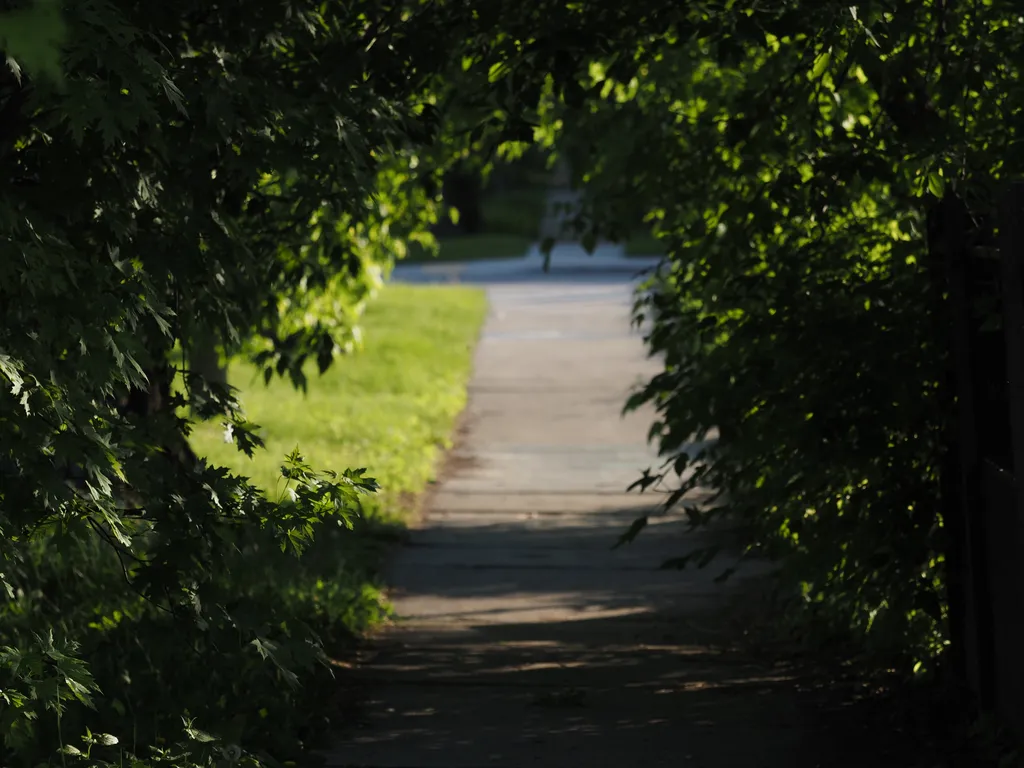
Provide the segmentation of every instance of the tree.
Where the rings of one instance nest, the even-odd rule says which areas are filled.
[[[670,247],[669,273],[637,310],[655,317],[649,345],[667,364],[641,396],[657,404],[667,476],[684,471],[681,447],[693,435],[718,426],[722,438],[694,477],[722,489],[759,550],[781,557],[807,604],[837,627],[877,639],[884,650],[928,660],[943,644],[943,527],[935,512],[937,436],[943,417],[936,394],[944,353],[928,323],[934,309],[922,257],[922,228],[929,201],[951,188],[983,218],[994,183],[1022,165],[1013,124],[1020,111],[1017,11],[1008,2],[693,4],[399,2],[142,5],[128,0],[83,0],[58,14],[46,3],[0,13],[0,41],[9,62],[0,79],[0,152],[9,181],[0,198],[0,548],[6,594],[0,674],[2,763],[37,766],[62,742],[66,761],[114,762],[114,737],[139,758],[134,764],[210,765],[225,756],[256,764],[293,755],[296,728],[261,728],[297,718],[297,672],[323,658],[314,609],[280,600],[270,588],[283,558],[308,546],[317,524],[354,521],[362,494],[376,487],[360,469],[325,476],[293,454],[282,469],[294,493],[280,502],[190,455],[186,442],[193,418],[218,418],[241,450],[258,449],[259,439],[228,391],[196,372],[195,348],[207,337],[304,387],[308,362],[323,369],[356,343],[359,313],[409,239],[428,239],[443,172],[473,151],[514,153],[537,141],[564,152],[590,192],[590,225],[614,238],[646,216]]]
[[[307,670],[325,659],[317,629],[330,626],[322,608],[292,591],[281,600],[288,559],[308,547],[318,525],[355,523],[362,495],[376,489],[363,470],[319,474],[293,453],[281,469],[291,493],[271,500],[240,478],[191,455],[187,436],[195,419],[220,419],[241,451],[257,450],[261,441],[230,392],[203,373],[210,340],[304,387],[309,363],[323,370],[358,340],[357,325],[363,307],[410,239],[428,242],[443,174],[472,148],[488,153],[511,141],[532,141],[537,101],[550,83],[574,82],[561,68],[625,17],[617,6],[524,8],[512,4],[407,2],[179,4],[162,8],[126,0],[83,0],[57,12],[53,4],[21,5],[0,14],[0,36],[7,66],[0,74],[0,152],[10,182],[0,198],[0,472],[0,549],[4,561],[0,682],[2,763],[15,767],[47,763],[211,765],[222,759],[254,765],[296,756],[314,722],[294,686],[316,683]]]
[[[590,195],[590,218],[610,237],[620,236],[644,217],[670,251],[663,277],[637,306],[638,316],[652,318],[649,349],[665,356],[665,368],[632,402],[653,402],[659,412],[657,437],[667,464],[643,483],[669,482],[672,506],[697,482],[721,489],[721,504],[710,510],[689,510],[698,525],[727,513],[745,524],[753,550],[778,558],[796,604],[815,616],[833,637],[852,638],[882,666],[927,670],[948,645],[947,557],[954,542],[939,509],[942,427],[950,416],[941,396],[945,357],[941,303],[927,258],[926,221],[939,199],[952,197],[968,207],[979,245],[992,242],[994,199],[1000,184],[1024,170],[1015,124],[1023,107],[1017,51],[1024,31],[1013,2],[802,3],[695,5],[629,52],[619,48],[592,61],[578,84],[589,96],[581,107],[550,98],[547,122],[563,129],[549,138],[567,154]],[[685,456],[685,445],[718,427],[721,437],[696,463]]]
[[[355,340],[359,315],[406,241],[431,223],[436,202],[426,192],[435,170],[416,170],[416,154],[437,132],[429,82],[448,68],[446,41],[458,34],[444,10],[423,4],[263,2],[166,7],[94,0],[70,5],[59,18],[65,33],[55,78],[50,34],[26,41],[23,30],[54,22],[49,5],[6,13],[0,31],[9,62],[0,76],[1,152],[9,181],[0,201],[3,223],[0,263],[0,550],[3,554],[4,650],[0,657],[0,728],[4,765],[35,765],[54,756],[52,745],[65,743],[68,761],[86,751],[78,737],[102,729],[112,734],[93,744],[92,761],[116,758],[115,738],[143,759],[160,738],[183,746],[153,753],[152,762],[207,764],[226,743],[269,747],[275,735],[259,736],[267,707],[288,713],[297,672],[325,658],[301,612],[275,602],[262,573],[307,546],[317,523],[353,524],[362,494],[376,489],[363,470],[316,474],[296,453],[282,467],[293,493],[280,503],[262,496],[244,479],[195,459],[186,443],[192,418],[221,418],[240,450],[255,450],[260,442],[229,391],[197,373],[191,352],[209,335],[303,387],[307,359],[324,369]],[[180,716],[189,714],[222,741],[213,743],[194,728],[182,735]]]

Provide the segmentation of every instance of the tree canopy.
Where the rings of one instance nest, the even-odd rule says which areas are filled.
[[[668,249],[665,273],[637,307],[654,322],[647,342],[666,367],[636,400],[655,403],[667,479],[687,469],[681,450],[692,437],[717,427],[722,437],[687,483],[709,482],[749,526],[755,549],[780,557],[806,605],[832,628],[873,640],[888,655],[927,663],[945,647],[944,526],[937,509],[942,347],[923,250],[928,206],[945,194],[964,199],[979,222],[989,221],[997,184],[1022,171],[1017,126],[1024,103],[1018,58],[1024,27],[1011,0],[820,2],[479,2],[266,2],[142,4],[128,0],[38,1],[0,9],[0,149],[6,180],[0,199],[0,582],[7,597],[0,657],[0,730],[4,765],[118,761],[121,749],[137,764],[211,765],[225,759],[268,765],[293,753],[294,744],[258,725],[295,704],[299,669],[325,659],[315,629],[249,578],[280,553],[300,553],[322,522],[351,524],[375,482],[362,470],[320,473],[294,454],[283,461],[292,495],[273,501],[241,478],[192,456],[186,438],[195,419],[220,419],[241,451],[259,449],[259,438],[229,391],[199,371],[198,350],[211,341],[303,386],[311,364],[322,370],[359,343],[358,317],[410,240],[425,241],[440,209],[441,173],[471,153],[507,157],[536,142],[566,156],[587,192],[590,233],[615,238],[639,226],[652,226]],[[698,523],[715,514],[692,509]]]
[[[655,431],[668,464],[642,485],[679,478],[670,504],[697,483],[722,490],[720,506],[689,512],[698,525],[727,512],[745,522],[754,551],[778,557],[797,602],[832,636],[845,637],[903,669],[931,670],[950,642],[946,574],[951,535],[939,505],[943,428],[951,416],[943,394],[948,329],[943,325],[942,287],[928,258],[929,219],[940,199],[956,200],[967,207],[974,245],[992,251],[998,194],[1024,167],[1016,126],[1024,107],[1019,56],[1024,27],[1014,2],[976,2],[693,4],[679,22],[628,53],[595,58],[580,83],[591,95],[582,109],[552,100],[552,122],[561,122],[557,140],[591,196],[591,220],[611,237],[642,225],[655,229],[669,253],[662,277],[638,305],[638,315],[651,317],[650,350],[665,355],[666,367],[633,402],[652,402],[660,413]],[[715,428],[721,437],[698,461],[687,459],[686,444]],[[999,286],[992,286],[989,305],[976,310],[996,325]]]
[[[295,454],[284,461],[292,495],[280,502],[266,498],[245,480],[195,458],[186,443],[194,419],[221,418],[241,451],[257,448],[260,441],[226,388],[205,380],[192,364],[193,350],[209,337],[303,386],[307,359],[323,369],[357,340],[357,319],[394,257],[432,218],[431,170],[417,171],[416,153],[438,130],[429,84],[448,67],[449,18],[426,5],[254,3],[157,7],[101,1],[70,4],[59,11],[63,34],[25,38],[25,26],[55,24],[50,4],[8,12],[0,29],[10,54],[3,72],[0,151],[6,167],[0,264],[0,342],[3,586],[12,603],[4,614],[2,737],[6,764],[35,764],[64,739],[71,758],[80,755],[79,736],[101,726],[124,745],[131,722],[142,760],[159,737],[173,743],[188,712],[224,739],[227,724],[266,708],[266,696],[241,706],[238,698],[257,685],[287,687],[300,667],[324,658],[312,635],[250,575],[268,566],[268,547],[300,553],[320,521],[350,523],[359,510],[359,495],[376,489],[362,469],[318,475]],[[216,755],[193,733],[196,765]],[[60,40],[58,78],[45,43]],[[174,747],[151,760],[185,765]],[[258,726],[258,715],[233,736],[238,744]]]

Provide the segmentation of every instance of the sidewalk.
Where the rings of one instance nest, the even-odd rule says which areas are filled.
[[[491,286],[512,282],[521,282],[550,284],[567,282],[575,284],[612,277],[616,278],[618,282],[629,281],[637,274],[653,270],[662,260],[658,257],[624,257],[622,245],[600,244],[591,255],[576,243],[560,243],[553,247],[549,273],[544,273],[544,257],[536,243],[520,257],[465,262],[405,264],[399,263],[394,269],[394,279],[405,282],[453,282],[476,283]]]
[[[480,343],[462,437],[409,545],[397,555],[390,575],[398,620],[381,638],[360,672],[370,691],[364,727],[346,733],[328,758],[331,765],[373,768],[775,768],[852,766],[849,744],[834,743],[809,720],[810,702],[787,675],[722,650],[725,628],[716,615],[742,582],[712,583],[729,559],[701,571],[660,571],[663,559],[684,554],[698,542],[679,516],[656,519],[633,545],[612,551],[610,547],[636,516],[652,509],[652,497],[624,491],[657,457],[644,441],[653,413],[619,414],[628,392],[658,369],[630,327],[631,269],[620,262],[618,270],[580,277],[496,272],[490,285],[491,315]]]

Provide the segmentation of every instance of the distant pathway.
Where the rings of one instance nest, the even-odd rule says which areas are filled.
[[[644,264],[605,254],[588,265],[566,250],[560,267],[545,277],[534,259],[464,267],[456,278],[488,285],[492,311],[478,350],[463,434],[410,545],[398,554],[390,575],[398,617],[360,671],[370,690],[366,727],[347,733],[330,756],[331,765],[376,768],[781,768],[844,767],[846,750],[809,726],[805,701],[785,675],[718,650],[713,614],[725,599],[725,588],[711,583],[718,570],[673,572],[656,569],[666,557],[683,554],[698,541],[679,517],[661,518],[631,546],[612,551],[609,546],[637,515],[651,508],[651,497],[624,491],[656,457],[644,440],[653,415],[647,411],[619,418],[629,389],[657,370],[630,324],[631,272]],[[449,280],[451,276],[408,268],[398,278],[418,281]]]

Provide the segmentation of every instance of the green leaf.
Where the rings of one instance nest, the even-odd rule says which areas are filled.
[[[17,396],[21,391],[24,384],[24,380],[20,374],[14,360],[10,356],[0,353],[0,372],[9,380],[11,387],[11,394]]]
[[[66,38],[67,28],[57,0],[34,0],[28,7],[0,12],[0,46],[10,61],[16,62],[17,68],[31,75],[45,77],[57,82],[63,82],[63,70],[61,64],[61,46]]]
[[[816,56],[809,75],[812,80],[820,79],[827,70],[831,61],[832,53],[831,49],[824,51]]]

